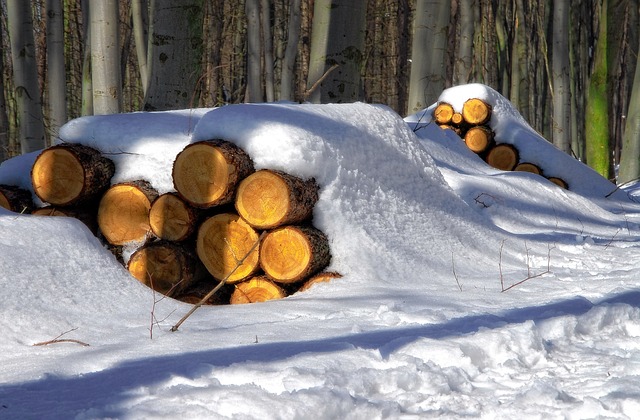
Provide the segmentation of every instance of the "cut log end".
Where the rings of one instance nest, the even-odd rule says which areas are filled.
[[[564,189],[569,189],[568,183],[562,179],[557,177],[548,177],[547,179],[553,183]]]
[[[226,278],[228,283],[234,283],[245,279],[254,273],[259,267],[258,261],[259,249],[256,245],[259,239],[259,235],[253,228],[237,215],[229,213],[223,213],[209,218],[200,225],[197,237],[197,254],[209,272],[218,280],[222,280]]]
[[[468,130],[465,135],[464,138],[465,143],[469,149],[478,154],[483,153],[491,147],[493,143],[494,135],[493,131],[489,128],[484,126],[476,126],[478,127],[473,127]]]
[[[230,299],[230,304],[238,304],[264,302],[270,300],[286,298],[286,294],[282,288],[264,276],[258,276],[249,280],[236,284],[235,289]]]
[[[191,207],[176,194],[172,193],[167,193],[160,196],[152,203],[149,215],[150,227],[154,234],[162,239],[174,241],[182,241],[188,238],[195,230],[198,218],[196,210]]]
[[[538,166],[532,163],[526,162],[522,162],[517,165],[514,169],[514,171],[527,172],[539,175],[542,175],[542,169]]]
[[[103,196],[98,207],[98,224],[101,232],[107,241],[113,245],[122,245],[132,242],[142,241],[150,235],[149,213],[152,201],[157,197],[157,193],[145,182],[140,181],[133,183],[114,184]]]
[[[334,279],[343,277],[340,273],[332,272],[322,272],[313,276],[304,282],[303,286],[297,291],[301,292],[309,290],[313,286],[318,283],[322,283],[331,281]]]
[[[199,208],[207,208],[231,202],[238,182],[253,172],[253,163],[248,155],[243,150],[231,143],[221,140],[212,140],[190,144],[179,153],[174,162],[172,173],[175,189],[184,199],[192,205]]]
[[[434,110],[433,114],[433,118],[436,123],[440,125],[446,124],[450,123],[455,112],[453,108],[450,104],[444,102],[440,102]]]
[[[491,106],[484,101],[480,99],[476,98],[471,98],[466,101],[463,105],[462,114],[464,121],[471,125],[481,125],[486,124],[489,120],[491,116]]]
[[[517,165],[519,158],[519,152],[512,144],[498,144],[489,151],[485,159],[489,165],[497,169],[507,171],[512,171]]]
[[[313,180],[307,181],[278,171],[262,170],[250,175],[239,184],[235,204],[237,212],[250,224],[259,229],[271,229],[286,224],[296,224],[310,218],[315,204],[318,198],[318,187]]]
[[[281,283],[292,283],[297,282],[319,271],[328,265],[331,257],[327,237],[320,231],[314,228],[304,227],[286,226],[270,232],[264,237],[260,249],[260,265],[269,278]]]

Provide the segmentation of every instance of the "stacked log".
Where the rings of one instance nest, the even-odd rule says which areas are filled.
[[[495,139],[495,134],[489,125],[492,109],[490,105],[481,99],[477,98],[471,98],[464,102],[461,112],[457,112],[451,104],[444,102],[439,102],[434,109],[432,118],[441,128],[453,130],[465,143],[468,148],[479,156],[489,165],[497,169],[505,171],[519,171],[532,173],[543,176],[556,185],[568,189],[567,183],[562,178],[547,176],[543,173],[540,165],[536,163],[521,161],[519,151],[514,145],[501,142]]]
[[[159,194],[147,180],[140,180],[111,184],[116,165],[97,150],[78,144],[63,144],[46,149],[36,158],[31,173],[34,192],[46,205],[33,211],[37,215],[74,217],[83,221],[139,282],[165,295],[191,303],[198,303],[217,283],[224,283],[218,296],[209,298],[208,304],[249,303],[282,298],[297,291],[307,282],[326,281],[339,275],[318,276],[329,263],[331,256],[327,236],[312,225],[313,210],[320,190],[314,179],[305,180],[282,171],[262,169],[256,172],[250,156],[233,142],[215,139],[189,144],[177,155],[171,168],[175,191]],[[31,192],[0,184],[0,206],[16,212],[30,211],[33,207]]]

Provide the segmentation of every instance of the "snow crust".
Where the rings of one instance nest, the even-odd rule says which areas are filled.
[[[333,257],[330,268],[344,277],[287,298],[260,304],[200,308],[176,333],[168,330],[191,306],[158,296],[134,280],[82,223],[73,219],[19,215],[0,209],[0,288],[1,325],[0,418],[370,418],[579,418],[634,418],[640,410],[640,309],[639,274],[640,205],[583,164],[560,152],[532,130],[505,98],[486,86],[475,84],[448,89],[439,97],[459,109],[467,98],[482,97],[494,107],[491,123],[498,140],[517,145],[524,159],[541,163],[546,174],[566,178],[571,190],[563,190],[539,176],[490,169],[458,139],[429,121],[431,107],[404,120],[386,107],[361,103],[336,105],[250,104],[207,109],[85,117],[68,122],[61,131],[61,141],[78,142],[100,149],[117,163],[113,183],[145,178],[161,192],[172,191],[171,166],[176,154],[191,142],[219,137],[234,142],[248,151],[258,168],[280,169],[302,177],[315,177],[321,188],[313,223],[329,236]],[[29,170],[38,153],[17,157],[0,165],[0,182],[30,188]],[[75,342],[33,346],[60,336]]]

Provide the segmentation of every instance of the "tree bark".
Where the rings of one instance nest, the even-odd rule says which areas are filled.
[[[553,11],[553,33],[552,56],[553,108],[553,122],[552,124],[553,144],[561,150],[569,154],[571,153],[571,145],[570,106],[571,104],[569,71],[570,67],[569,56],[569,3],[562,1],[555,1]]]
[[[275,99],[275,88],[274,83],[275,79],[274,72],[274,59],[273,36],[271,30],[271,16],[269,0],[260,0],[260,10],[261,22],[260,26],[262,31],[264,66],[264,72],[265,98],[267,102],[273,102]]]
[[[11,156],[10,146],[9,125],[8,112],[5,93],[5,88],[4,77],[5,72],[4,67],[4,60],[0,56],[0,164]],[[0,30],[0,46],[4,46],[4,34]]]
[[[623,140],[623,146],[618,178],[618,184],[623,184],[640,178],[640,55],[638,55],[636,61],[636,65],[634,78],[629,107],[627,111],[626,125]],[[638,43],[640,44],[640,37]]]
[[[247,89],[246,102],[263,102],[264,98],[262,86],[261,58],[260,49],[260,31],[259,8],[259,0],[246,0],[245,5],[245,13],[247,21]]]
[[[148,57],[148,31],[149,25],[148,8],[148,4],[146,0],[132,0],[131,2],[134,39],[137,59],[143,95],[146,95],[149,82],[149,70],[147,61]]]
[[[294,87],[295,75],[296,57],[298,53],[298,42],[300,33],[301,17],[301,0],[290,0],[289,11],[290,11],[289,18],[287,42],[282,65],[280,89],[280,100],[294,100]]]
[[[19,126],[19,137],[22,153],[37,151],[45,147],[45,134],[42,110],[41,97],[38,80],[35,46],[33,31],[33,22],[31,12],[31,3],[23,0],[7,0],[7,21],[11,44],[11,55],[13,67],[13,76],[15,88],[15,96]]]
[[[30,192],[21,188],[14,186],[0,184],[0,207],[4,208],[10,211],[18,213],[30,213],[34,207],[32,197]]]
[[[66,110],[67,106],[66,95],[66,77],[64,55],[64,36],[62,0],[47,0],[47,76],[50,137],[57,139],[59,135],[59,129],[67,121]]]
[[[93,100],[93,109],[94,115],[113,114],[121,112],[122,87],[121,76],[119,38],[119,16],[117,0],[104,0],[97,2],[91,2],[89,7],[90,17],[91,45],[91,69]]]

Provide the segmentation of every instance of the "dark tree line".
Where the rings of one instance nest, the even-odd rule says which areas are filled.
[[[0,43],[2,49],[0,103],[0,159],[49,145],[63,121],[87,114],[220,106],[233,103],[273,101],[347,102],[360,101],[386,104],[403,116],[434,103],[443,88],[475,81],[489,85],[509,99],[532,126],[561,149],[578,157],[611,179],[614,165],[621,162],[619,182],[640,177],[640,79],[637,73],[639,35],[638,0],[506,0],[106,0],[98,2],[87,0],[1,0]]]

